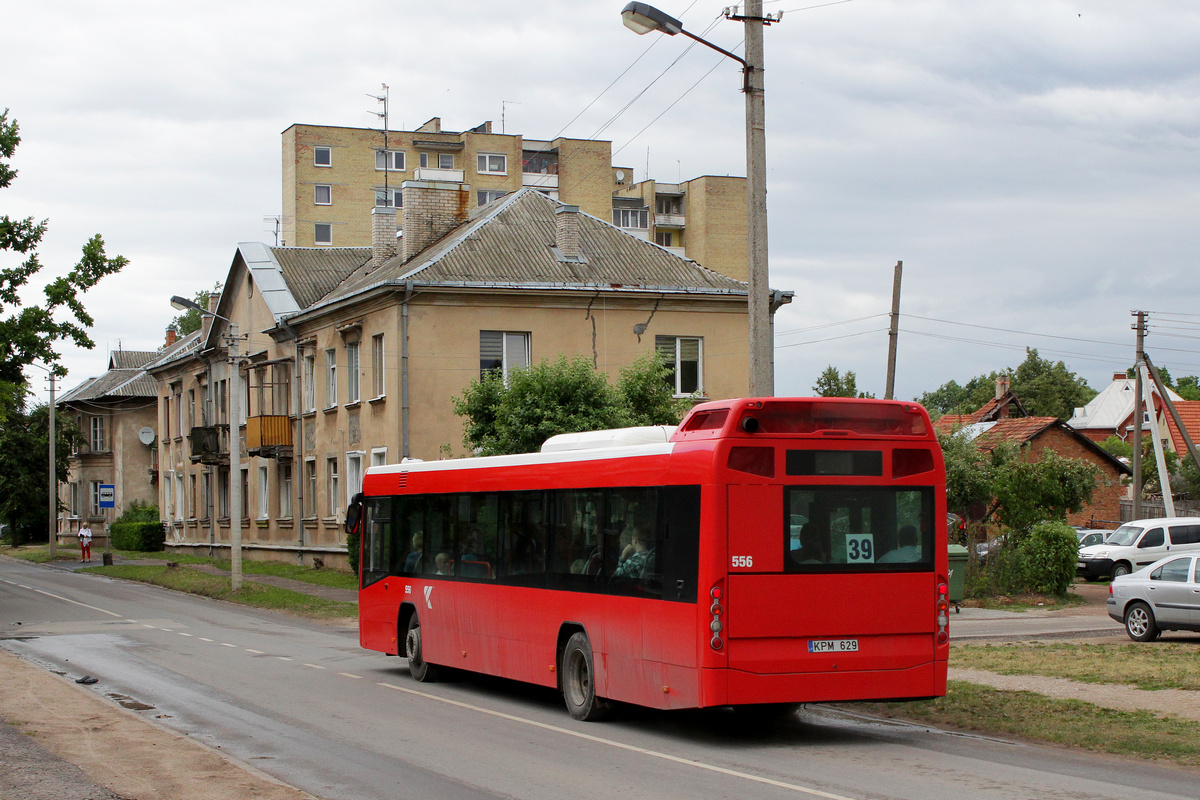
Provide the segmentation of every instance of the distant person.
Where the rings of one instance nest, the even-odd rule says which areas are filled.
[[[412,550],[407,556],[404,567],[405,573],[416,573],[420,571],[423,552],[423,532],[416,532],[412,538]]]
[[[800,548],[791,552],[791,556],[797,563],[806,564],[823,564],[828,563],[829,559],[827,543],[827,538],[815,522],[809,522],[804,525],[800,532]]]
[[[651,552],[642,540],[642,535],[638,529],[630,527],[630,542],[623,553],[613,575],[616,577],[641,578]]]
[[[91,562],[91,554],[92,532],[88,524],[85,522],[78,532],[78,538],[80,543],[81,555],[81,562]]]
[[[435,557],[436,575],[443,576],[448,576],[452,574],[453,563],[448,553],[444,552],[439,552]]]
[[[918,529],[912,525],[905,525],[899,529],[897,536],[898,547],[886,553],[878,559],[878,563],[908,563],[920,561],[920,552],[918,546]]]

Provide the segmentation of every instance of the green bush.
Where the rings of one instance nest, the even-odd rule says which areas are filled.
[[[118,523],[133,522],[158,522],[160,518],[159,511],[157,504],[138,500],[133,500],[120,516],[114,521]]]
[[[1020,576],[1028,591],[1046,594],[1063,595],[1073,582],[1078,555],[1078,538],[1074,530],[1063,522],[1049,520],[1036,523],[1020,539],[1016,547]]]
[[[119,550],[149,552],[164,551],[165,529],[159,521],[144,522],[114,522],[111,529],[113,547]]]

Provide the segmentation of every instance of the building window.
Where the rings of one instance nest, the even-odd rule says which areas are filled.
[[[501,154],[493,154],[481,153],[477,155],[477,171],[482,174],[488,173],[493,174],[507,174],[507,160],[505,155]]]
[[[210,512],[212,509],[211,472],[206,472],[201,475],[201,491],[203,507],[198,512],[197,516],[205,520],[210,520]]]
[[[336,457],[327,459],[327,506],[328,512],[327,516],[331,518],[337,516],[341,498],[339,491],[339,482],[338,459]]]
[[[506,377],[515,369],[529,366],[531,358],[530,332],[480,331],[480,373],[482,378],[488,372],[498,370]]]
[[[387,447],[378,447],[372,449],[370,467],[385,466],[387,463]]]
[[[173,505],[174,471],[168,471],[163,482],[163,516],[168,520],[173,518]],[[98,501],[92,508],[98,509]],[[99,510],[93,510],[92,514],[97,514]]]
[[[314,186],[314,203],[317,205],[331,205],[331,185],[323,185],[319,184]]]
[[[249,469],[244,467],[241,471],[241,484],[239,516],[244,519],[249,517]]]
[[[480,206],[484,205],[505,196],[508,192],[501,190],[477,190],[477,201]]]
[[[358,342],[346,344],[347,367],[346,371],[347,383],[347,404],[360,402],[360,346]]]
[[[332,349],[325,349],[326,367],[326,399],[325,408],[331,408],[337,405],[337,377],[336,350]]]
[[[292,468],[291,464],[280,464],[278,468],[279,494],[279,517],[283,519],[290,519],[292,515]]]
[[[332,167],[332,149],[328,147],[319,146],[314,148],[314,166],[321,167]]]
[[[656,336],[656,351],[671,370],[668,381],[677,397],[703,393],[702,346],[703,340],[699,337]]]
[[[379,398],[384,397],[386,393],[385,372],[385,343],[384,334],[378,334],[372,337],[372,360],[374,380],[374,397]]]
[[[195,420],[196,416],[195,411],[196,394],[194,389],[188,389],[187,412],[187,428],[195,427]]]
[[[314,223],[314,240],[316,244],[332,244],[332,223]]]
[[[177,473],[175,477],[175,519],[181,521],[185,518],[185,499],[184,488],[185,484],[183,474]]]
[[[381,171],[405,171],[405,153],[402,151],[393,151],[377,150],[375,153],[375,169]]]
[[[359,452],[353,452],[346,455],[347,462],[346,481],[346,490],[345,505],[349,505],[350,502],[356,494],[362,491],[363,465],[363,453]]]
[[[613,208],[613,223],[618,227],[628,229],[648,229],[648,209],[635,209]]]
[[[197,476],[194,474],[189,474],[189,489],[187,497],[187,515],[189,519],[194,519],[198,516],[196,507],[197,485]]]
[[[537,174],[558,174],[558,162],[557,155],[528,151],[523,154],[523,162],[522,169],[524,173]]]
[[[80,486],[78,482],[72,482],[69,484],[70,490],[70,499],[69,514],[74,517],[80,516]]]
[[[655,236],[655,243],[664,247],[672,247],[674,242],[673,231],[656,231]]]
[[[317,483],[316,464],[315,459],[311,459],[305,460],[305,503],[304,516],[310,518],[315,518],[317,515]]]
[[[311,352],[306,352],[303,357],[303,411],[308,412],[315,411],[316,407],[315,386],[315,353]]]
[[[250,385],[248,373],[238,372],[238,382],[241,399],[239,413],[238,425],[245,425],[247,419],[250,403]]]
[[[105,433],[104,418],[101,416],[92,416],[90,419],[90,434],[89,441],[90,449],[94,452],[104,452],[106,448],[105,445]]]
[[[401,188],[393,186],[389,186],[386,190],[382,187],[375,187],[375,207],[403,208],[403,193]]]
[[[219,519],[228,519],[230,516],[230,498],[229,471],[227,467],[220,468],[218,476],[218,506],[217,513]]]
[[[673,215],[681,215],[684,213],[683,206],[683,198],[678,196],[671,196],[657,196],[655,205],[657,214]]]
[[[436,153],[436,164],[438,169],[454,169],[454,157],[452,153]],[[420,167],[429,167],[431,161],[429,153],[419,153]]]
[[[258,467],[257,481],[258,507],[258,519],[269,519],[268,466],[260,463]]]
[[[90,497],[90,516],[99,516],[101,513],[100,504],[100,491],[101,481],[89,481]]]

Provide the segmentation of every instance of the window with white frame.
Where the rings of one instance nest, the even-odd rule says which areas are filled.
[[[506,378],[512,370],[529,366],[531,355],[531,332],[480,331],[480,373],[482,377],[489,372],[499,370]]]
[[[70,501],[69,512],[71,516],[77,517],[81,515],[80,506],[80,484],[77,482],[72,482],[69,484],[70,490]]]
[[[372,449],[370,467],[383,466],[387,465],[387,447],[377,447]]]
[[[385,189],[384,187],[375,187],[375,207],[403,208],[403,193],[401,187],[390,186]]]
[[[506,174],[507,170],[506,168],[507,160],[505,155],[499,154],[479,153],[477,156],[477,171],[482,174]]]
[[[346,493],[344,505],[348,506],[354,496],[362,491],[363,467],[363,452],[351,452],[346,454],[347,467],[346,472]]]
[[[89,441],[90,449],[94,452],[104,452],[106,449],[104,417],[98,415],[90,417],[90,432]]]
[[[197,477],[194,473],[189,475],[189,490],[187,496],[187,518],[194,519],[198,516],[196,507],[197,491]]]
[[[315,518],[317,515],[317,481],[316,462],[314,458],[310,458],[306,460],[304,465],[305,473],[304,479],[305,483],[305,501],[304,516],[310,518]]]
[[[674,246],[674,236],[672,231],[656,230],[655,235],[655,243],[664,247],[670,247]]]
[[[503,190],[477,190],[477,204],[481,206],[503,197],[508,193]]]
[[[331,185],[318,184],[314,186],[314,204],[319,205],[331,205]]]
[[[656,336],[656,351],[671,370],[667,380],[675,395],[680,397],[696,394],[703,394],[703,374],[702,359],[703,339],[699,337],[661,336]]]
[[[326,389],[325,408],[331,408],[337,405],[337,374],[336,353],[336,349],[325,349],[325,365]]]
[[[641,209],[613,208],[613,224],[620,228],[631,229],[648,229],[648,209]]]
[[[183,395],[181,386],[177,384],[173,399],[175,410],[175,436],[180,439],[183,435]]]
[[[332,167],[332,148],[325,146],[316,146],[314,149],[314,166],[321,167]]]
[[[211,482],[212,478],[210,472],[206,472],[201,475],[201,499],[202,507],[198,512],[197,516],[202,519],[209,520],[212,509],[212,487]]]
[[[260,461],[257,472],[258,516],[259,519],[269,519],[269,501],[268,466]]]
[[[228,519],[230,515],[230,500],[229,469],[226,467],[222,467],[218,475],[218,504],[217,513],[219,518],[224,519]]]
[[[346,369],[347,389],[347,404],[360,402],[360,345],[357,341],[346,345],[346,353],[347,365]]]
[[[385,337],[383,333],[372,336],[372,359],[374,387],[374,397],[379,398],[384,397],[386,393],[385,372]]]
[[[163,483],[163,498],[164,502],[163,507],[167,519],[173,518],[174,504],[174,472],[169,470],[166,474],[166,478]],[[98,507],[98,503],[93,507]],[[93,514],[98,513],[93,510]]]
[[[315,411],[316,407],[315,382],[315,364],[316,356],[315,352],[308,351],[303,354],[303,411],[308,412]]]
[[[327,503],[328,517],[336,517],[340,506],[341,498],[339,490],[339,473],[338,460],[335,456],[327,459],[327,467],[326,471],[327,481]]]
[[[240,516],[248,519],[250,506],[249,485],[249,467],[241,468],[241,481],[240,504]]]
[[[102,512],[100,506],[100,493],[101,481],[89,481],[90,497],[90,516],[99,516]]]
[[[405,171],[405,155],[404,151],[397,151],[377,150],[375,153],[375,169],[378,171]]]
[[[430,159],[430,153],[423,152],[419,154],[420,167],[428,167],[435,162],[438,169],[454,169],[454,158],[452,153],[436,153],[436,159]]]
[[[182,521],[185,517],[186,509],[185,507],[186,499],[184,490],[185,486],[184,475],[181,473],[176,473],[175,478],[175,520]]]
[[[317,244],[332,244],[332,223],[314,223],[314,242]]]
[[[239,411],[239,420],[237,421],[239,425],[245,425],[250,407],[250,382],[248,373],[241,373],[239,370],[238,379],[239,388],[241,395],[241,399]]]
[[[278,467],[279,501],[279,517],[283,519],[290,519],[292,516],[292,465],[289,463],[281,463]]]

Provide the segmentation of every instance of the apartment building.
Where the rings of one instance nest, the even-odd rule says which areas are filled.
[[[527,186],[479,206],[470,185],[456,180],[409,180],[401,182],[403,215],[387,205],[367,209],[370,247],[270,247],[252,242],[239,245],[220,296],[195,341],[148,366],[158,383],[159,462],[172,474],[170,491],[160,486],[169,549],[228,547],[230,519],[241,518],[245,556],[346,563],[341,519],[368,466],[412,458],[464,456],[463,421],[453,412],[453,399],[487,371],[513,369],[546,359],[583,354],[610,376],[641,355],[656,351],[671,364],[678,396],[723,397],[744,395],[748,388],[746,286]],[[238,325],[236,366],[229,365],[228,321]],[[229,447],[241,449],[241,475],[229,475]],[[230,507],[230,480],[241,482],[243,505]],[[231,420],[227,400],[232,383],[242,413]]]
[[[703,176],[673,185],[649,180],[633,183],[633,168],[613,165],[610,141],[563,138],[536,140],[513,134],[494,133],[490,121],[463,132],[443,130],[440,118],[434,118],[413,131],[387,131],[345,127],[293,124],[282,133],[283,192],[282,245],[297,247],[357,247],[371,244],[370,210],[374,208],[394,208],[400,220],[404,216],[402,184],[408,180],[458,183],[464,187],[458,198],[468,211],[523,188],[532,188],[580,210],[731,277],[745,280],[747,243],[745,181],[743,177]]]

